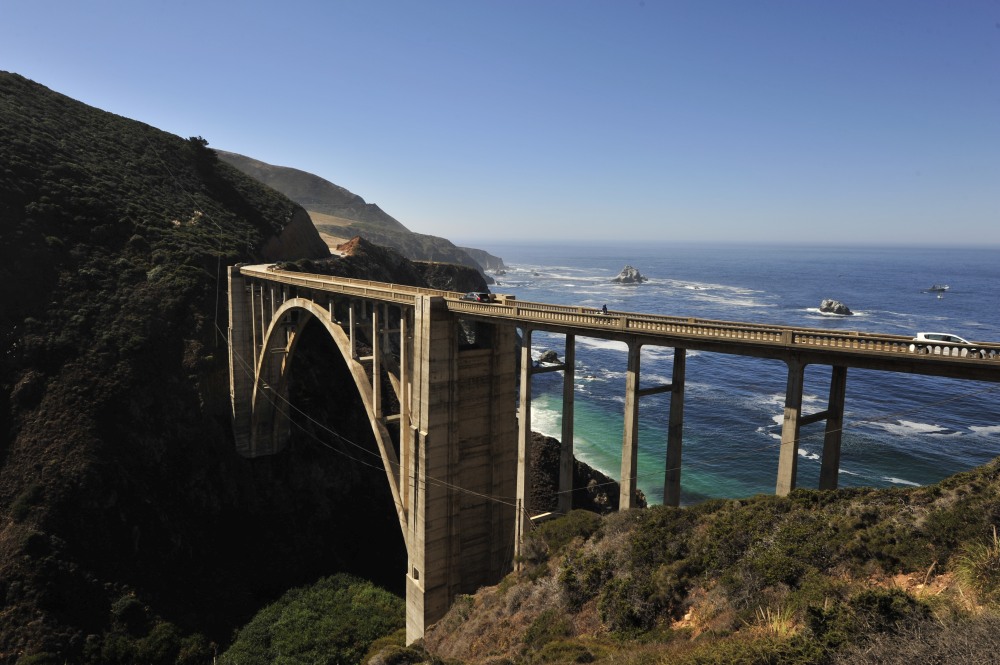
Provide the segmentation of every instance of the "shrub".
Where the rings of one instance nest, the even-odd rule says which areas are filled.
[[[11,517],[16,522],[22,522],[28,515],[32,506],[36,505],[42,500],[44,493],[42,486],[37,483],[33,483],[12,502],[11,507]]]
[[[554,641],[546,644],[536,657],[533,662],[544,663],[590,663],[595,661],[595,656],[588,648],[578,643],[570,641]]]
[[[592,554],[581,554],[577,552],[570,552],[564,560],[560,570],[558,580],[567,602],[571,609],[577,609],[600,592],[601,588],[613,575],[614,570],[613,563],[607,558]]]
[[[661,607],[654,599],[654,590],[647,576],[638,577],[630,575],[623,577],[616,577],[607,582],[604,586],[598,602],[598,609],[602,620],[614,632],[632,634],[653,627]]]
[[[874,589],[863,591],[853,596],[845,603],[838,603],[828,607],[813,606],[807,609],[807,618],[810,629],[818,643],[828,650],[836,650],[847,644],[868,639],[875,635],[895,633],[909,628],[926,620],[931,615],[928,606],[918,601],[901,589]]]
[[[291,665],[299,663],[359,663],[372,643],[405,625],[404,604],[401,599],[365,581],[343,574],[319,580],[313,587],[294,589],[263,610],[239,633],[235,642],[219,659],[220,665],[262,665],[279,662]]]
[[[571,627],[564,614],[558,610],[549,608],[541,612],[524,633],[522,640],[527,647],[537,650],[543,647],[550,642],[558,638],[566,637],[571,634]]]
[[[601,516],[590,511],[582,510],[573,510],[563,517],[543,523],[538,530],[538,535],[545,541],[551,553],[557,554],[565,547],[577,538],[587,539],[600,531],[603,522]]]

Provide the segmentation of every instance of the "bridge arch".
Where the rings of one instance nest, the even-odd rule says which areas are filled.
[[[288,383],[292,361],[303,329],[314,320],[326,330],[347,366],[366,411],[384,468],[401,530],[408,549],[407,520],[400,491],[400,464],[393,445],[391,436],[376,408],[372,381],[380,381],[376,372],[370,379],[365,367],[356,357],[350,337],[339,323],[332,318],[329,311],[310,299],[295,297],[286,301],[275,311],[263,336],[262,351],[257,359],[251,401],[252,406],[251,425],[253,435],[282,436],[289,430],[287,410],[276,407],[278,402],[288,402]]]

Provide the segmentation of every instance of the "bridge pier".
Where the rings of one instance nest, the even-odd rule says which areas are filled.
[[[573,498],[574,456],[574,406],[575,384],[575,335],[566,333],[565,340],[563,381],[563,395],[561,425],[561,440],[557,510],[564,515],[572,510]]]
[[[413,448],[404,453],[412,487],[407,524],[408,568],[406,576],[408,642],[422,637],[427,626],[442,617],[458,594],[474,592],[479,586],[494,583],[509,569],[515,512],[499,500],[515,493],[515,367],[509,349],[514,347],[514,327],[507,325],[489,325],[489,347],[460,349],[457,342],[457,323],[440,297],[418,297],[414,308],[410,421]]]
[[[796,486],[797,461],[801,427],[822,420],[826,421],[819,485],[819,489],[836,489],[838,484],[840,456],[846,388],[846,366],[832,366],[828,405],[826,410],[805,416],[801,414],[805,364],[796,358],[788,362],[788,378],[784,416],[782,428],[776,493],[779,497],[788,495]]]
[[[678,506],[680,501],[684,390],[686,367],[686,349],[675,347],[671,384],[640,389],[641,344],[634,340],[627,341],[628,349],[622,457],[619,503],[619,510],[628,510],[634,507],[637,494],[637,472],[639,417],[639,402],[641,397],[667,392],[671,393],[669,410],[668,433],[664,480],[664,505]]]
[[[834,489],[838,488],[839,472],[839,466],[842,438],[844,408],[846,393],[847,368],[842,366],[833,366],[832,371],[825,430],[823,451],[819,483],[819,489]]]
[[[519,570],[521,553],[524,537],[530,526],[530,508],[528,504],[531,493],[531,479],[529,471],[531,454],[531,384],[532,370],[531,343],[532,329],[526,326],[522,329],[521,343],[519,387],[517,422],[517,456],[514,537],[514,564]]]
[[[673,361],[669,418],[667,447],[665,463],[664,490],[664,505],[676,507],[680,505],[681,481],[683,415],[684,411],[684,396],[686,365],[686,348],[675,348]]]
[[[244,278],[238,268],[230,267],[228,279],[229,285],[229,308],[228,345],[229,359],[231,411],[235,443],[237,451],[240,455],[251,456],[250,435],[252,415],[252,399],[255,380],[256,338],[255,318],[251,291],[253,287]]]
[[[795,488],[798,456],[798,442],[799,438],[805,364],[797,358],[787,360],[788,372],[786,394],[782,428],[776,489],[777,496],[786,496]]]
[[[636,498],[639,410],[639,397],[641,345],[632,337],[627,343],[628,347],[623,438],[620,483],[619,511],[632,509]]]

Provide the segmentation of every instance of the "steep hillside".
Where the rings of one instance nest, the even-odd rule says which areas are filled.
[[[219,151],[220,158],[259,181],[286,195],[309,211],[364,223],[386,232],[409,233],[408,229],[374,204],[369,204],[361,197],[320,177],[298,169],[271,165],[236,153]]]
[[[393,514],[387,490],[303,429],[284,455],[248,462],[234,452],[228,415],[225,266],[236,263],[330,256],[303,208],[221,161],[200,137],[186,140],[82,104],[14,74],[0,73],[0,663],[31,655],[34,663],[210,662],[214,642],[224,644],[255,610],[287,589],[336,572],[354,572],[398,587],[405,557]],[[333,395],[324,407],[353,411],[351,395]],[[339,434],[363,443],[367,424],[356,433],[348,422]],[[367,538],[348,543],[335,535],[365,530]],[[349,497],[360,502],[354,511],[340,510]],[[324,383],[346,367],[325,368]]]
[[[286,195],[309,211],[318,230],[334,238],[344,239],[361,236],[374,243],[395,249],[408,258],[415,260],[459,264],[483,270],[493,270],[503,266],[503,260],[482,250],[468,250],[456,246],[448,239],[412,232],[376,205],[367,203],[360,196],[314,175],[294,168],[275,166],[235,153],[219,151],[220,158],[251,176]]]

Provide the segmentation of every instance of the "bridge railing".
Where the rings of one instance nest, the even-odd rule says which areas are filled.
[[[372,299],[384,300],[413,306],[416,298],[422,295],[441,297],[459,297],[461,293],[353,278],[338,277],[278,270],[271,266],[241,266],[241,273],[250,277],[315,290],[332,292]]]
[[[1000,344],[975,344],[969,345],[917,342],[910,336],[793,327],[764,324],[610,311],[606,314],[595,308],[517,301],[506,302],[501,298],[497,303],[449,302],[449,309],[455,311],[539,324],[650,335],[661,335],[755,343],[889,354],[910,354],[1000,361]]]

